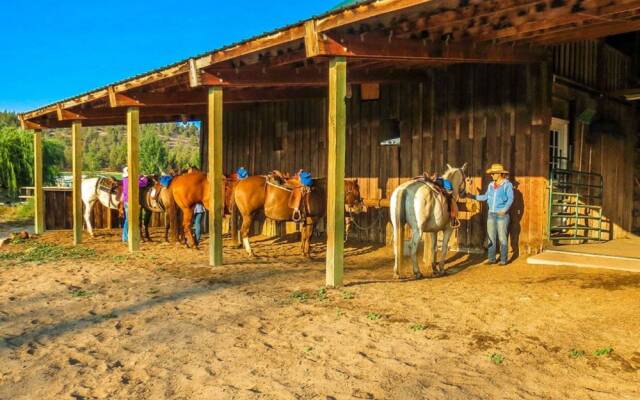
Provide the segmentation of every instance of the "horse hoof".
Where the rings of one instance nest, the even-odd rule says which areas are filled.
[[[395,273],[394,272],[393,277],[394,279],[399,280],[401,278],[399,274]]]
[[[415,274],[415,279],[417,280],[421,280],[423,277],[424,276],[420,273],[416,273],[418,274]]]

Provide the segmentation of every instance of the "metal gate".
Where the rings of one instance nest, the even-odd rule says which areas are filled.
[[[563,241],[576,241],[580,242],[605,241],[604,235],[609,233],[603,227],[602,201],[604,188],[602,175],[598,174],[565,169],[552,169],[550,174],[549,187],[548,226],[548,239],[555,243]]]

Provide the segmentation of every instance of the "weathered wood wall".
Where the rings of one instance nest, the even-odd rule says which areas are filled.
[[[600,40],[587,41],[570,43],[552,46],[552,64],[554,73],[594,89],[598,89],[607,92],[627,88],[633,75],[632,59],[618,50]]]
[[[523,252],[535,252],[541,247],[545,225],[546,182],[548,174],[548,147],[551,95],[550,70],[546,64],[532,65],[462,65],[432,70],[429,76],[416,83],[381,85],[379,100],[361,101],[359,85],[351,88],[352,96],[348,101],[347,158],[346,176],[359,179],[363,197],[373,199],[388,198],[398,184],[425,171],[442,173],[447,163],[456,166],[469,162],[469,173],[473,180],[472,192],[484,191],[488,182],[484,172],[491,163],[500,162],[511,170],[518,190],[516,205],[513,210],[513,226],[514,242],[520,244]],[[293,172],[301,168],[309,170],[316,176],[324,176],[326,169],[326,99],[305,99],[297,101],[253,104],[227,109],[224,122],[224,155],[225,171],[229,172],[245,165],[254,175],[276,169]],[[478,214],[462,213],[463,224],[457,238],[460,247],[479,248],[484,244],[484,206]],[[364,225],[374,225],[374,230],[353,232],[361,239],[384,243],[389,239],[387,209],[369,211],[368,215],[357,220]],[[380,146],[380,141],[388,138],[393,121],[397,121],[401,139],[401,146]]]
[[[72,204],[72,192],[70,188],[45,188],[45,226],[46,230],[59,230],[72,229],[73,225],[72,216],[73,209]],[[91,216],[92,225],[94,229],[105,229],[109,228],[109,220],[111,223],[110,228],[120,228],[117,210],[109,210],[97,201],[93,208]],[[160,227],[164,226],[164,222],[162,214],[153,214],[150,227]],[[111,217],[108,216],[110,211]]]

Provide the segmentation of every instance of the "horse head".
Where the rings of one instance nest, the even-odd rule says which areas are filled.
[[[345,180],[344,186],[345,198],[345,205],[347,209],[353,212],[359,212],[363,211],[364,205],[363,199],[361,197],[359,185],[357,179],[352,180]]]
[[[462,196],[466,195],[466,189],[467,181],[465,172],[467,168],[467,162],[461,167],[457,168],[451,166],[447,163],[447,169],[442,177],[450,181],[453,187],[453,197],[456,201]]]

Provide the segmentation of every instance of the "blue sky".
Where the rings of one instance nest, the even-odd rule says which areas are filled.
[[[129,0],[89,1],[70,0],[1,0],[0,11],[3,16],[0,30],[0,109],[22,112],[114,82],[228,44],[322,13],[336,5],[340,0],[205,1],[197,0],[170,1],[166,0],[143,1]]]

